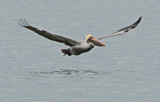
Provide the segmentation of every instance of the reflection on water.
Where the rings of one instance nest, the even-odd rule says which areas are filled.
[[[71,75],[70,76],[72,75],[79,76],[91,76],[102,75],[106,74],[107,75],[112,74],[120,71],[118,70],[110,72],[97,71],[91,70],[72,70],[64,69],[60,69],[60,70],[48,72],[34,72],[29,74],[42,76],[45,75],[66,75],[64,76],[69,75],[67,76]]]
[[[78,74],[99,74],[102,72],[90,70],[71,70],[65,69],[61,69],[57,71],[45,72],[39,72],[29,73],[32,74],[52,74],[50,75],[55,74],[61,74],[65,75]]]

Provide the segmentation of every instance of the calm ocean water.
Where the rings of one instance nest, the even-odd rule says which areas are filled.
[[[45,1],[41,0],[32,0],[28,1],[24,0],[0,0],[0,8],[1,12],[0,19],[0,96],[0,102],[160,102],[160,56],[159,52],[160,50],[160,6],[160,2],[157,0],[142,0],[136,0],[132,1],[124,0],[115,1],[111,0],[103,0],[99,1],[95,0],[49,0]],[[33,32],[19,26],[17,23],[18,18],[24,18],[32,25],[40,29],[42,29],[68,37],[69,37],[75,40],[83,40],[87,34],[91,34],[96,37],[100,37],[114,32],[135,22],[141,15],[143,17],[141,23],[133,30],[121,36],[105,39],[102,42],[108,45],[102,48],[95,47],[94,49],[87,53],[77,56],[63,56],[61,49],[69,47],[49,40],[39,36]]]

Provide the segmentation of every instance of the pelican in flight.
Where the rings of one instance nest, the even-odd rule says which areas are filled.
[[[80,41],[76,41],[69,38],[65,37],[55,34],[48,32],[44,30],[41,30],[37,28],[32,26],[24,19],[20,19],[18,20],[18,24],[22,25],[21,26],[26,28],[42,36],[51,40],[56,41],[60,43],[64,43],[64,44],[69,46],[69,48],[67,49],[61,49],[61,50],[64,54],[65,55],[67,54],[68,56],[75,55],[79,55],[86,52],[90,51],[94,46],[102,47],[106,46],[105,44],[99,41],[100,40],[111,37],[121,35],[135,28],[140,22],[142,17],[140,17],[136,22],[131,25],[121,29],[111,34],[107,35],[103,37],[97,38],[97,39],[92,36],[93,35],[88,35],[86,36],[86,40]]]

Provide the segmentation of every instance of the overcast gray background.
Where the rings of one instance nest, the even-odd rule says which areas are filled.
[[[160,102],[160,39],[160,4],[159,0],[28,0],[30,1],[22,0],[0,0],[0,81],[0,101],[3,102]],[[39,28],[71,38],[75,40],[83,40],[87,34],[91,34],[96,37],[100,37],[114,32],[135,22],[142,15],[142,21],[135,29],[121,36],[106,39],[101,41],[108,46],[101,48],[96,47],[89,52],[78,56],[63,56],[60,50],[69,46],[50,41],[24,28],[20,27],[17,23],[18,18],[24,18],[32,25]]]

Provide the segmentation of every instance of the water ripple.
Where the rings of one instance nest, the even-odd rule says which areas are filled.
[[[59,76],[66,76],[64,77],[69,76],[74,76],[77,77],[75,76],[84,77],[88,77],[99,76],[108,75],[119,72],[119,70],[106,72],[105,71],[101,71],[89,70],[72,70],[64,69],[60,69],[60,70],[48,72],[37,72],[29,73],[29,74],[38,76],[42,77],[43,76],[56,76],[54,75]]]
[[[45,72],[39,72],[29,73],[32,74],[36,74],[43,75],[41,74],[48,75],[96,75],[106,73],[104,72],[99,71],[87,70],[71,70],[65,69],[61,69],[57,71]]]

